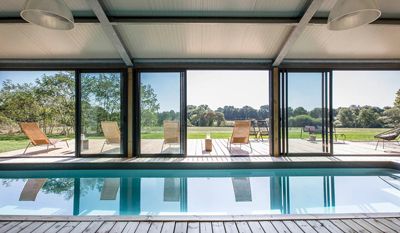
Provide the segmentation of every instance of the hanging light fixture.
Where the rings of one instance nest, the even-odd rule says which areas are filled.
[[[377,4],[376,0],[338,0],[330,12],[328,20],[328,29],[333,30],[344,30],[349,29],[368,24],[374,21],[380,17],[381,13]]]
[[[68,7],[63,0],[27,0],[23,9],[20,14],[23,19],[31,23],[51,29],[64,30],[69,30],[74,28],[74,21],[73,16],[71,11]]]

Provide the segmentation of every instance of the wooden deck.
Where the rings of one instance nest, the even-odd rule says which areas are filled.
[[[166,219],[154,220],[148,220],[145,218],[112,217],[86,218],[71,218],[67,217],[63,218],[58,217],[50,219],[37,217],[33,219],[11,220],[7,217],[3,218],[0,217],[0,233],[9,232],[61,233],[89,233],[93,232],[124,233],[339,233],[358,232],[373,233],[386,232],[391,233],[400,232],[400,214],[379,217],[361,215],[357,216],[299,216],[270,217],[263,219],[247,219],[243,217],[229,219],[229,218],[222,219],[219,217],[204,219],[200,217],[187,220],[181,220],[177,218],[170,217]]]

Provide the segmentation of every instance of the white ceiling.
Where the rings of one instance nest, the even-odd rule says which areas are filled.
[[[190,24],[158,23],[127,23],[117,25],[116,28],[133,58],[249,58],[274,59],[291,31],[292,26],[279,24],[195,23]],[[118,53],[103,31],[99,24],[82,23],[77,25],[73,31],[54,31],[27,24],[0,24],[0,59],[20,58],[27,59],[45,58],[98,59],[119,58]],[[309,25],[289,52],[287,58],[326,59],[400,59],[400,26],[382,25],[371,25],[351,30],[339,32],[326,30],[326,25]],[[194,16],[273,16],[298,17],[308,0],[103,0],[107,13],[114,15],[144,15],[157,16],[161,15]],[[16,16],[23,7],[25,0],[0,0],[0,17]],[[383,11],[383,17],[400,18],[400,0],[379,0],[380,7]],[[85,0],[64,0],[73,11],[75,15],[86,16],[94,16]],[[336,0],[326,0],[316,16],[326,17]]]
[[[325,25],[314,25],[310,27],[309,25],[291,49],[286,58],[291,58],[296,59],[300,58],[309,59],[392,59],[400,59],[400,26],[378,25],[370,25],[350,30],[342,31],[329,31]]]
[[[0,42],[1,46],[0,53],[0,58],[23,58],[27,59],[34,58],[46,59],[57,58],[70,58],[75,59],[98,58],[119,58],[118,54],[98,24],[77,24],[73,30],[67,31],[50,30],[37,26],[29,24],[0,24]]]
[[[291,26],[277,25],[253,24],[223,24],[140,24],[120,25],[118,28],[121,35],[133,57],[138,58],[270,58],[275,58],[279,49],[278,45],[288,36]]]

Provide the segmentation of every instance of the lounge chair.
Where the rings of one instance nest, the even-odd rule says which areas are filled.
[[[227,146],[230,152],[231,150],[232,144],[239,144],[240,146],[243,144],[249,144],[252,153],[253,150],[249,139],[250,132],[251,122],[250,120],[237,120],[239,121],[235,121],[233,131],[231,137],[228,139]]]
[[[259,120],[258,122],[257,120],[258,132],[258,137],[261,138],[262,142],[264,139],[263,135],[264,136],[269,136],[269,127],[268,120]]]
[[[25,154],[30,145],[37,146],[43,145],[47,145],[47,151],[49,150],[49,146],[52,145],[55,147],[56,142],[65,141],[67,146],[68,147],[69,147],[67,139],[58,140],[56,139],[49,139],[43,131],[41,130],[36,122],[24,122],[19,124],[22,131],[29,139],[30,141],[24,151],[23,154]]]
[[[40,190],[43,186],[47,180],[46,178],[43,178],[39,179],[30,179],[26,182],[22,191],[20,194],[19,201],[35,201],[38,194]]]
[[[120,130],[118,126],[118,123],[114,121],[102,121],[101,124],[102,129],[105,139],[106,139],[101,149],[101,152],[103,152],[103,150],[106,144],[117,144],[119,145],[121,140],[120,139]]]
[[[377,140],[377,143],[375,149],[376,150],[378,146],[379,142],[383,142],[382,143],[384,149],[384,145],[385,141],[389,142],[390,141],[396,141],[400,134],[400,127],[399,127],[381,133],[374,136]]]
[[[164,140],[162,145],[161,152],[163,152],[164,146],[167,144],[171,145],[172,144],[179,144],[180,142],[180,130],[179,123],[178,121],[164,120],[163,124],[164,134]]]
[[[251,120],[251,125],[249,134],[250,136],[254,136],[257,140],[259,136],[259,131],[258,122],[257,120]]]

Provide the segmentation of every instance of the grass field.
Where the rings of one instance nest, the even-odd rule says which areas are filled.
[[[229,138],[232,132],[232,127],[188,127],[188,139],[204,139],[209,132],[212,138],[217,139],[225,139]],[[337,133],[342,133],[346,135],[346,140],[353,141],[375,141],[374,136],[379,133],[386,131],[388,129],[376,128],[336,128]],[[20,134],[21,135],[0,135],[0,153],[25,148],[29,141],[25,136]],[[162,127],[153,127],[144,129],[141,136],[142,139],[163,139],[163,131]],[[289,128],[289,138],[300,138],[301,128]],[[49,135],[49,138],[66,138],[65,136],[55,135]],[[97,138],[103,138],[100,136],[95,136],[87,138],[91,139]],[[303,138],[308,138],[308,133],[303,134]],[[73,139],[73,135],[67,138]],[[321,137],[318,134],[317,137]]]

